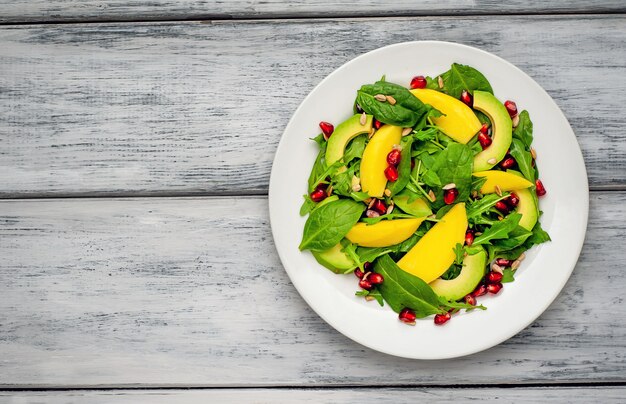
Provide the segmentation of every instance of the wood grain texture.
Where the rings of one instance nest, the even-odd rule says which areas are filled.
[[[113,195],[266,194],[271,164],[278,141],[287,121],[306,94],[326,75],[358,54],[392,43],[420,39],[435,39],[460,42],[486,49],[513,62],[534,77],[555,99],[570,120],[584,153],[592,189],[626,187],[626,142],[622,141],[626,119],[621,107],[626,104],[626,18],[622,16],[516,17],[457,17],[173,23],[12,26],[0,28],[0,173],[0,197]]]
[[[0,387],[23,386],[224,386],[228,387],[360,385],[365,386],[540,383],[580,382],[626,382],[626,313],[623,292],[626,287],[626,274],[620,266],[626,259],[623,241],[626,236],[626,192],[592,193],[588,237],[573,276],[553,305],[533,324],[508,341],[485,352],[458,359],[431,362],[400,359],[369,350],[342,336],[318,317],[299,296],[279,262],[270,234],[266,198],[209,198],[61,199],[0,201]]]
[[[543,13],[622,12],[626,10],[624,3],[619,0],[604,0],[596,1],[570,0],[566,1],[514,0],[503,2],[492,0],[394,0],[390,1],[356,0],[341,1],[335,0],[292,0],[269,0],[263,1],[247,0],[155,0],[148,2],[136,2],[125,0],[109,0],[105,1],[93,0],[0,0],[0,22],[8,23],[40,21],[76,21],[131,20],[265,18],[349,16],[386,16],[409,15]]]
[[[68,403],[148,403],[152,404],[182,402],[191,404],[202,403],[258,403],[289,404],[298,402],[331,403],[335,404],[365,402],[374,402],[382,404],[413,403],[449,403],[454,404],[468,401],[510,403],[562,402],[587,404],[591,402],[614,403],[623,403],[623,399],[626,394],[626,387],[574,387],[570,388],[553,387],[551,388],[465,388],[461,389],[441,388],[366,388],[353,390],[347,389],[229,389],[207,390],[141,390],[37,392],[0,392],[0,403],[7,404],[41,403],[43,399],[47,404]]]

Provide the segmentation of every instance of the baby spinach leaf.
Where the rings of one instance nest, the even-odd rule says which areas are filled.
[[[461,202],[467,200],[470,194],[472,183],[472,176],[473,154],[470,148],[464,145],[456,143],[451,143],[448,147],[436,155],[432,168],[442,184],[454,183],[459,193],[457,201]],[[437,189],[435,193],[437,198],[437,202],[443,203],[443,190]]]
[[[391,196],[395,195],[401,191],[405,188],[410,179],[411,173],[411,147],[413,140],[411,136],[407,136],[402,139],[401,143],[402,149],[400,162],[398,166],[398,179],[390,185],[388,185],[388,188],[391,192]]]
[[[350,199],[341,199],[336,201],[328,203],[314,210],[310,215],[304,227],[303,237],[298,249],[303,250],[307,249],[317,251],[323,251],[332,247],[341,241],[341,240],[359,219],[365,207],[362,203],[357,202]]]
[[[514,281],[514,273],[515,271],[509,268],[507,268],[503,270],[503,276],[501,282],[502,283],[509,283]]]
[[[533,140],[533,125],[528,112],[525,110],[519,114],[519,121],[518,126],[514,129],[513,133],[513,137],[518,139],[522,141],[524,145],[528,150]]]
[[[522,216],[521,214],[516,213],[512,213],[502,220],[495,222],[492,226],[488,228],[480,235],[475,237],[473,245],[487,244],[491,242],[491,240],[507,238],[512,231],[516,228]]]
[[[299,215],[303,216],[307,215],[309,213],[315,208],[316,204],[310,197],[308,194],[304,194],[306,195],[303,195],[304,199],[304,201],[300,209]]]
[[[357,137],[350,141],[344,153],[343,160],[346,164],[350,163],[353,160],[357,158],[362,158],[363,152],[364,152],[367,135],[364,134]]]
[[[321,149],[318,154],[315,161],[311,172],[308,180],[309,192],[312,192],[313,190],[318,184],[316,181],[320,178],[326,170],[325,157],[325,149]]]
[[[510,148],[510,153],[515,159],[521,172],[526,179],[534,183],[536,179],[536,172],[532,165],[532,157],[529,151],[526,150],[521,140],[514,138],[512,141]]]
[[[481,72],[470,66],[454,63],[449,70],[433,78],[427,77],[427,88],[443,92],[455,98],[460,98],[462,91],[467,90],[472,94],[476,90],[486,91],[490,93],[494,93],[489,82]],[[439,82],[438,77],[441,77],[443,81],[443,88],[439,89]]]
[[[421,318],[434,314],[441,313],[444,311],[439,308],[440,304],[439,299],[429,285],[419,278],[400,269],[392,259],[387,255],[378,259],[375,266],[375,272],[380,273],[384,278],[384,282],[378,287],[384,299],[395,312],[399,312],[404,308],[409,308],[415,311],[416,317]]]
[[[372,114],[376,119],[384,123],[404,127],[414,127],[427,115],[432,108],[426,106],[406,88],[399,85],[387,82],[378,81],[374,84],[368,85],[363,85],[357,93],[357,97],[356,101],[368,114]],[[393,97],[397,103],[393,105],[386,101],[379,101],[374,98],[379,94]]]

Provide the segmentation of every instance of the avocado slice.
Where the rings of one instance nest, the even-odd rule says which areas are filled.
[[[423,198],[418,198],[409,203],[409,195],[403,192],[393,197],[393,200],[396,206],[397,206],[403,211],[409,214],[413,215],[417,217],[422,217],[430,215],[432,212],[430,207],[427,201]]]
[[[474,157],[473,170],[475,172],[488,170],[494,167],[497,163],[503,159],[512,142],[512,121],[505,107],[495,96],[490,93],[482,91],[474,91],[474,108],[486,114],[492,124],[492,144],[486,149],[479,153]]]
[[[519,203],[517,207],[516,212],[522,215],[518,225],[531,232],[537,222],[539,214],[536,197],[533,194],[534,190],[526,188],[528,189],[523,189],[515,190],[514,193],[519,197]]]
[[[359,135],[371,132],[373,120],[373,115],[368,115],[365,124],[361,125],[360,121],[362,115],[356,114],[336,127],[334,131],[328,140],[325,156],[327,167],[342,159],[345,151],[345,149],[350,140]]]
[[[337,245],[327,250],[319,252],[315,251],[311,251],[314,257],[317,261],[319,263],[336,274],[342,274],[351,269],[355,268],[357,266],[348,255],[341,251],[342,247],[339,242]]]
[[[473,291],[482,279],[485,273],[486,261],[487,255],[485,250],[481,247],[480,251],[473,255],[468,255],[464,258],[462,268],[460,274],[455,278],[450,280],[446,280],[439,278],[429,284],[435,293],[440,296],[449,300],[457,300],[462,298]]]

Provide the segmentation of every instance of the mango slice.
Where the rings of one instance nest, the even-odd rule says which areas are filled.
[[[495,170],[488,170],[490,171],[474,172],[472,176],[480,177],[484,177],[487,179],[481,188],[481,193],[485,194],[496,193],[496,184],[500,189],[502,191],[511,191],[528,188],[533,185],[531,182],[520,176],[510,172],[499,171]]]
[[[384,220],[372,225],[368,225],[365,223],[358,223],[347,233],[346,238],[355,244],[365,247],[386,247],[400,243],[412,236],[425,218],[417,218],[413,219]]]
[[[464,203],[458,203],[447,213],[441,218],[439,222],[428,231],[420,240],[397,264],[401,269],[422,279],[424,282],[429,283],[441,276],[450,266],[454,261],[455,257],[454,248],[459,243],[463,246],[466,230],[468,225],[466,212]]]
[[[370,140],[364,151],[360,167],[361,173],[361,183],[362,191],[368,193],[369,196],[373,197],[382,198],[387,182],[384,172],[388,165],[386,158],[388,154],[392,149],[394,145],[399,145],[401,140],[402,128],[390,125],[383,125],[374,135]]]
[[[461,101],[441,92],[429,89],[415,89],[410,92],[424,103],[429,104],[444,114],[444,116],[433,118],[433,122],[448,136],[460,143],[465,144],[480,130],[482,124],[471,109]]]

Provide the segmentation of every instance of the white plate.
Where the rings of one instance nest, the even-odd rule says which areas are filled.
[[[472,47],[447,42],[426,41],[395,44],[369,52],[350,61],[329,75],[306,97],[289,122],[279,144],[272,169],[269,194],[270,217],[275,244],[288,275],[303,298],[322,318],[337,330],[357,342],[375,350],[402,357],[421,359],[443,359],[471,354],[499,344],[525,328],[541,315],[561,291],[576,264],[584,240],[588,211],[588,192],[587,177],[582,155],[573,132],[562,112],[548,94],[526,74],[503,59]],[[502,101],[509,99],[515,100],[520,110],[527,109],[534,124],[534,147],[537,151],[541,178],[548,193],[540,201],[542,227],[552,236],[552,241],[532,249],[516,274],[516,282],[507,284],[496,297],[486,296],[479,299],[489,310],[458,314],[443,326],[435,326],[431,317],[417,321],[416,327],[404,325],[390,309],[354,296],[358,287],[356,277],[335,275],[317,263],[310,253],[298,251],[305,219],[298,214],[307,186],[307,179],[318,150],[317,144],[309,140],[320,132],[318,125],[319,121],[328,121],[336,125],[352,115],[352,107],[357,91],[362,84],[373,83],[385,74],[388,81],[407,86],[413,75],[434,75],[448,70],[453,62],[471,65],[483,73],[491,83],[495,95]]]

